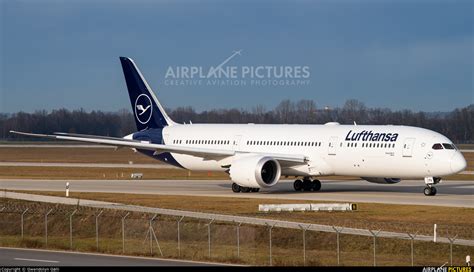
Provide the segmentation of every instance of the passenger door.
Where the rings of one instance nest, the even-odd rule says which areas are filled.
[[[403,157],[412,157],[414,142],[415,142],[415,138],[406,138],[404,142],[403,151]]]
[[[336,155],[337,144],[338,142],[338,137],[336,136],[332,136],[329,141],[328,151],[328,155]]]
[[[232,145],[233,143],[233,149],[234,151],[238,151],[239,149],[240,142],[242,137],[242,135],[235,135],[234,138]]]

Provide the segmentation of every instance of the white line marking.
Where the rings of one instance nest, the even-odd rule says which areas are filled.
[[[39,262],[54,263],[59,263],[59,261],[50,260],[46,260],[32,259],[16,258],[13,259],[16,260],[24,261]]]

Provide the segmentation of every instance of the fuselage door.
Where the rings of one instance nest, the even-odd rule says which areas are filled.
[[[337,144],[338,142],[338,137],[336,136],[332,136],[329,141],[328,151],[328,155],[336,155]]]
[[[403,157],[412,157],[414,142],[415,142],[415,138],[406,138],[404,142],[403,149]]]
[[[239,150],[240,140],[241,142],[242,135],[235,135],[233,140],[232,147],[233,145],[233,150],[235,151]]]

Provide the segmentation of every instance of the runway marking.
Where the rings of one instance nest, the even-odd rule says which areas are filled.
[[[235,264],[212,262],[198,261],[190,260],[166,258],[150,257],[137,256],[123,255],[118,255],[102,253],[82,252],[70,251],[66,251],[47,249],[18,248],[14,247],[4,247],[0,246],[0,250],[10,250],[27,251],[31,251],[51,253],[56,253],[74,255],[81,255],[92,256],[107,257],[129,259],[147,260],[154,261],[165,261],[181,263],[200,264],[208,265],[231,266],[244,266],[239,264]],[[33,260],[31,259],[22,259],[25,260]],[[55,262],[60,262],[58,261],[52,261]]]
[[[49,260],[32,259],[18,258],[14,258],[14,260],[26,261],[37,262],[53,263],[59,263],[59,261]]]

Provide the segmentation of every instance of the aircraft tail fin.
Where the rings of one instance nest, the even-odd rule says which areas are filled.
[[[124,57],[120,57],[120,59],[125,79],[136,124],[137,128],[139,131],[150,128],[163,128],[163,127],[176,124],[166,113],[140,71],[131,58]]]

